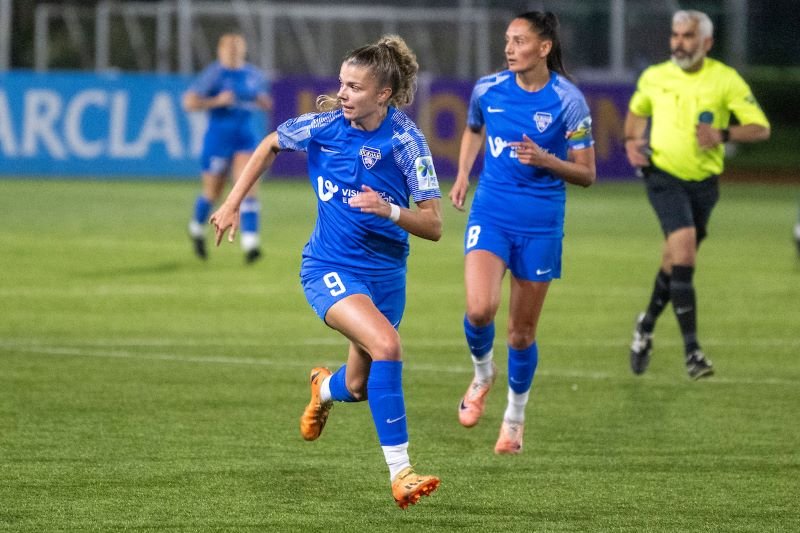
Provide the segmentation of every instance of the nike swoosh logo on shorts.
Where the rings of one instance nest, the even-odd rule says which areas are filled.
[[[542,269],[537,269],[536,272],[537,275],[543,275],[548,273],[551,272],[552,269],[540,270]]]

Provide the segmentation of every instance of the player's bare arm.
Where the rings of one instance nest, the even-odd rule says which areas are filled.
[[[187,92],[184,96],[183,101],[183,106],[186,111],[201,111],[219,107],[226,107],[235,103],[236,98],[234,92],[229,90],[221,92],[214,97],[204,98],[192,91]]]
[[[459,153],[458,169],[455,181],[450,191],[449,196],[453,206],[458,210],[463,211],[467,192],[469,188],[469,175],[482,145],[483,145],[486,130],[482,128],[476,131],[468,127],[463,131]]]
[[[210,217],[209,222],[215,226],[215,245],[219,245],[226,230],[231,229],[228,238],[229,242],[233,242],[238,228],[239,220],[239,208],[243,199],[252,186],[272,163],[280,150],[277,133],[273,132],[264,138],[248,161],[226,199],[217,211]]]
[[[645,136],[646,129],[648,124],[648,118],[637,115],[629,111],[626,116],[624,128],[625,148],[627,158],[631,166],[636,167],[645,167],[651,164],[645,152],[648,141]]]
[[[710,149],[715,147],[720,144],[727,142],[748,143],[761,142],[769,139],[771,132],[770,128],[756,124],[735,125],[725,129],[717,129],[706,123],[698,123],[696,127],[696,134],[699,146],[704,149]]]

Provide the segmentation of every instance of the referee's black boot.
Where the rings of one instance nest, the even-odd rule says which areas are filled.
[[[636,320],[633,336],[630,348],[630,363],[632,372],[637,375],[643,374],[647,368],[649,364],[652,351],[652,340],[653,336],[652,332],[645,332],[642,327],[642,323],[646,313],[640,313]]]
[[[696,380],[705,377],[710,377],[714,373],[711,361],[705,357],[704,353],[698,349],[687,354],[686,359],[686,366],[688,374],[691,379]]]

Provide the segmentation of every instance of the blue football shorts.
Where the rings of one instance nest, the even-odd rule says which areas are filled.
[[[464,244],[465,255],[475,250],[484,250],[490,252],[503,260],[507,267],[517,279],[530,281],[545,282],[560,278],[561,272],[562,238],[534,237],[512,234],[490,224],[482,223],[475,223],[471,222],[466,228]]]
[[[347,270],[339,268],[310,268],[301,270],[301,282],[306,298],[317,315],[324,321],[328,310],[337,302],[349,296],[356,294],[363,294],[369,297],[378,309],[389,321],[396,330],[399,326],[404,312],[406,300],[406,281],[404,273],[387,280],[368,280]]]
[[[221,176],[225,175],[229,170],[234,154],[242,152],[253,152],[257,145],[257,140],[250,128],[216,128],[210,127],[204,137],[201,159],[201,171]]]

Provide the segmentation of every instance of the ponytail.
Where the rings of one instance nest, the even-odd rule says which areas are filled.
[[[552,45],[551,50],[547,57],[547,66],[550,71],[554,71],[570,80],[573,80],[564,67],[562,59],[562,52],[559,34],[559,22],[557,16],[552,12],[531,11],[519,15],[514,18],[519,19],[523,19],[527,21],[531,24],[533,31],[543,39],[551,41]]]
[[[392,92],[388,102],[391,106],[400,107],[410,105],[413,101],[417,85],[417,73],[419,68],[416,56],[403,39],[396,35],[384,35],[375,43],[363,46],[348,53],[344,59],[343,63],[370,69],[380,87],[390,87]],[[317,100],[317,108],[321,110],[330,110],[336,108],[339,104],[336,99],[326,95],[321,95]]]

